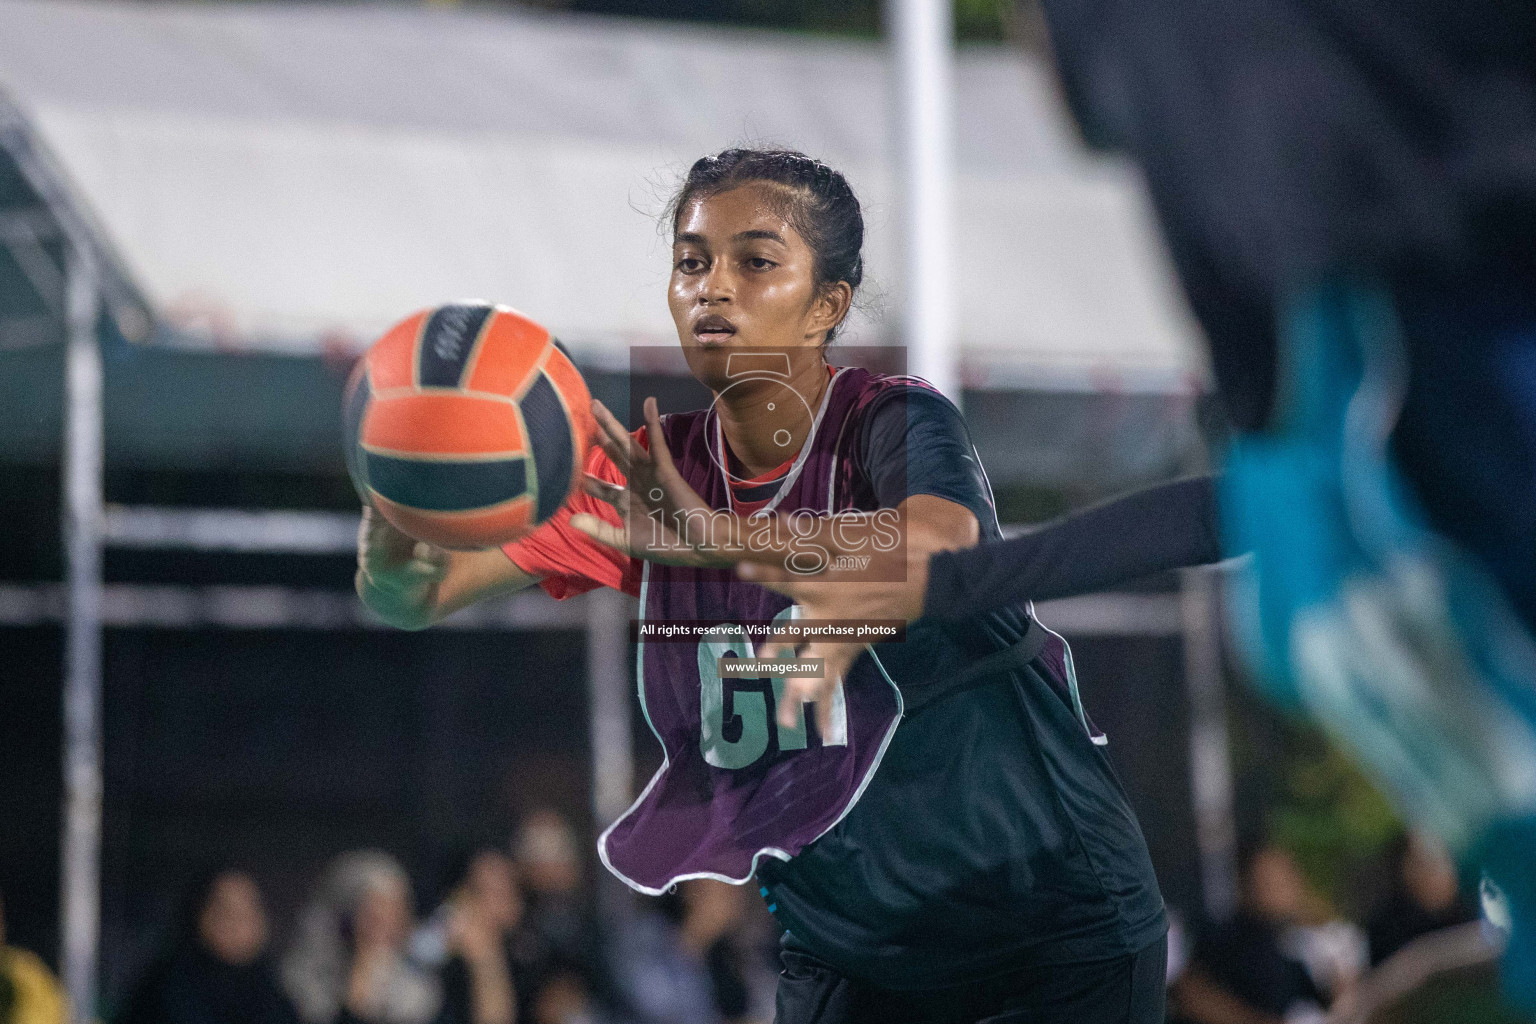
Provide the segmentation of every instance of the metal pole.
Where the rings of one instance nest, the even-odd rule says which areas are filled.
[[[99,865],[102,824],[102,673],[103,373],[96,329],[99,306],[98,276],[92,252],[76,237],[68,248],[66,294],[67,298],[66,419],[62,529],[65,562],[66,618],[63,721],[64,806],[61,849],[61,958],[63,978],[76,1024],[95,1019],[100,921]]]
[[[958,404],[960,400],[953,280],[953,185],[954,47],[951,3],[946,0],[889,0],[887,11],[896,75],[897,159],[900,171],[903,262],[902,336],[908,349],[908,371],[923,377]]]
[[[1190,708],[1190,757],[1191,787],[1205,911],[1212,920],[1225,921],[1237,910],[1237,877],[1234,797],[1221,656],[1219,595],[1213,570],[1191,569],[1181,573],[1181,604],[1183,621],[1185,674]]]
[[[600,589],[587,594],[587,654],[592,780],[591,800],[595,824],[600,832],[622,815],[632,801],[634,767],[629,670],[629,599],[615,591]],[[610,924],[622,919],[629,904],[627,890],[619,880],[603,872],[598,887],[600,909]]]

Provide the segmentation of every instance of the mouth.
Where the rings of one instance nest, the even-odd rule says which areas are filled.
[[[692,328],[694,336],[701,345],[716,345],[723,344],[736,334],[736,328],[729,320],[717,314],[709,314],[694,321]]]

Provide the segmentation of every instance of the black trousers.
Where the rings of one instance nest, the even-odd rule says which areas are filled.
[[[796,950],[782,949],[775,1024],[1163,1024],[1165,1013],[1165,981],[1167,946],[1165,937],[1132,954],[1106,960],[1026,968],[974,982],[941,989],[902,991],[875,989],[844,977],[823,960]]]

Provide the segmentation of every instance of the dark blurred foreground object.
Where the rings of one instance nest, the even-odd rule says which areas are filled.
[[[59,982],[36,955],[29,951],[5,945],[4,895],[0,895],[0,1024],[65,1024],[67,1002]]]
[[[1514,0],[1233,0],[1227,3],[1043,0],[1067,91],[1090,137],[1126,148],[1142,166],[1182,282],[1209,337],[1219,388],[1238,432],[1227,452],[1221,505],[1228,550],[1256,554],[1233,593],[1236,628],[1259,683],[1272,699],[1322,720],[1377,777],[1409,818],[1446,841],[1468,872],[1486,871],[1513,921],[1504,963],[1509,994],[1536,1008],[1536,802],[1522,767],[1536,761],[1536,381],[1536,4]]]
[[[1211,341],[1219,385],[1236,426],[1251,430],[1265,424],[1271,408],[1275,370],[1275,310],[1279,299],[1342,269],[1372,270],[1406,282],[1474,283],[1484,276],[1531,275],[1536,247],[1536,8],[1522,0],[1236,0],[1215,5],[1187,0],[1151,4],[1127,0],[1043,0],[1059,71],[1075,114],[1090,143],[1126,149],[1142,167],[1185,288]]]
[[[1536,6],[1521,0],[1238,0],[1219,4],[1117,0],[1042,0],[1066,93],[1090,141],[1126,149],[1141,165],[1184,289],[1208,337],[1223,405],[1237,428],[1256,431],[1270,423],[1275,397],[1278,312],[1289,299],[1335,274],[1379,276],[1391,285],[1410,358],[1409,395],[1393,444],[1435,527],[1483,558],[1527,623],[1536,624],[1536,441]]]
[[[223,868],[205,873],[189,890],[163,953],[141,981],[116,1024],[297,1024],[298,1017],[277,986],[268,947],[269,927],[262,896],[252,876],[237,869]]]

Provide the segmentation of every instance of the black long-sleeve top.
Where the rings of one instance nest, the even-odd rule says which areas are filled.
[[[1201,476],[1143,489],[1067,516],[1016,538],[932,556],[925,597],[925,617],[956,622],[1032,600],[1044,600],[1095,592],[1164,570],[1213,563],[1223,558],[1219,537],[1214,477]]]

